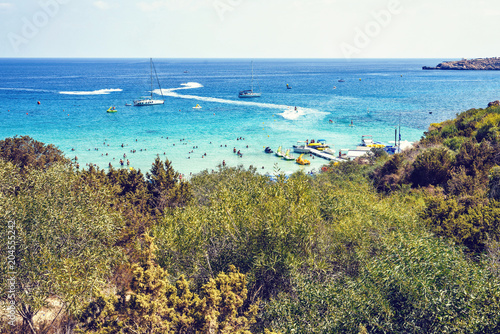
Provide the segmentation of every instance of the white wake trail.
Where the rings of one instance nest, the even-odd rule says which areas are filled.
[[[100,89],[102,90],[88,91],[63,91],[59,92],[59,94],[70,95],[107,95],[113,92],[120,92],[123,90],[121,89]]]
[[[201,101],[246,106],[252,106],[282,110],[284,112],[277,114],[288,120],[297,120],[300,116],[304,116],[310,114],[320,115],[323,116],[329,113],[320,111],[310,108],[305,108],[279,104],[265,103],[249,101],[244,101],[230,100],[219,98],[198,96],[194,95],[179,94],[175,91],[190,89],[201,88],[204,86],[199,83],[191,82],[181,84],[182,87],[166,89],[158,89],[153,91],[155,94],[172,97]]]

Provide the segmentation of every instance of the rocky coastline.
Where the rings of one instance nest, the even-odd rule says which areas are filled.
[[[457,61],[446,61],[441,63],[434,67],[424,66],[421,68],[424,70],[500,70],[500,57],[495,57],[493,58],[464,59]]]

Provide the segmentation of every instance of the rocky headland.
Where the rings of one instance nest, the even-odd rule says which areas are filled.
[[[465,59],[457,61],[446,61],[439,64],[435,67],[431,67],[425,66],[422,67],[423,70],[500,70],[500,57],[496,57],[492,58]]]

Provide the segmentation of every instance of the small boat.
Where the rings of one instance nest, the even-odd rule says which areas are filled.
[[[295,160],[295,159],[290,153],[290,149],[287,149],[287,150],[284,156],[283,157],[284,160],[291,161]]]
[[[198,104],[194,107],[192,108],[194,109],[201,109],[202,107]]]
[[[239,92],[239,98],[247,98],[260,97],[262,93],[254,92],[253,87],[253,60],[252,63],[252,70],[251,85],[251,89],[249,90],[244,90]]]
[[[132,104],[128,103],[126,103],[125,106],[132,106]]]
[[[371,135],[362,135],[361,143],[359,146],[371,148],[383,148],[387,145],[385,145],[379,142],[374,142]]]
[[[117,110],[113,105],[111,108],[110,106],[107,110],[107,113],[113,113],[117,112]]]
[[[288,85],[290,84],[286,84],[286,88],[289,89],[293,88],[290,86]]]
[[[298,141],[297,144],[293,145],[294,152],[297,153],[308,153],[310,152],[309,148],[308,148],[306,143],[302,141]]]
[[[136,106],[142,106],[157,105],[164,104],[164,100],[153,99],[153,70],[154,70],[158,84],[162,97],[163,97],[162,91],[158,78],[154,64],[152,60],[152,58],[150,58],[151,78],[151,96],[149,97],[144,97],[139,100],[137,100],[133,101],[135,107]]]
[[[283,147],[279,146],[275,154],[276,156],[280,157],[284,157],[285,153],[282,152],[282,148]]]
[[[313,143],[309,143],[307,146],[310,148],[312,148],[321,151],[329,147],[326,143],[326,140],[322,139],[320,139]]]
[[[339,79],[338,82],[345,82],[345,80],[343,79]]]
[[[303,155],[302,153],[296,160],[296,164],[297,163],[301,165],[309,165],[310,163],[310,161],[306,159],[302,159]]]
[[[273,150],[269,147],[266,147],[265,149],[265,153],[271,154],[272,152],[273,154]]]

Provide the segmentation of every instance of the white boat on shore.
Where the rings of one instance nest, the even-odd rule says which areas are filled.
[[[154,70],[157,82],[160,89],[160,92],[163,98],[163,96],[161,88],[154,64],[152,60],[152,58],[150,58],[151,80],[151,96],[149,97],[143,97],[139,100],[133,100],[134,106],[142,106],[157,105],[164,104],[164,100],[157,99],[153,99],[153,70]]]

